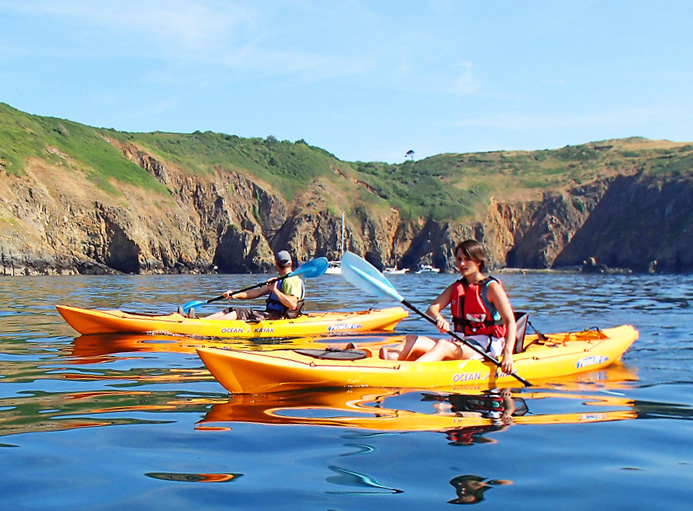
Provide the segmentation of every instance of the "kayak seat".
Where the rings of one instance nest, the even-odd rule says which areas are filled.
[[[295,349],[294,352],[307,356],[324,360],[356,360],[363,359],[368,357],[368,352],[364,350],[352,349],[345,349],[329,347],[325,349]]]
[[[516,311],[515,313],[515,319],[517,326],[517,332],[516,336],[515,345],[513,351],[514,354],[521,353],[525,350],[525,337],[528,320],[528,313]]]

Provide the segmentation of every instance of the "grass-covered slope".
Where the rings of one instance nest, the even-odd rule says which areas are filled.
[[[209,132],[197,132],[189,134],[161,133],[122,133],[110,131],[108,135],[121,141],[135,144],[164,160],[186,169],[193,173],[205,174],[215,170],[230,170],[257,177],[271,184],[289,200],[297,193],[303,190],[320,177],[332,178],[335,174],[332,168],[346,165],[324,150],[310,146],[301,140],[294,143],[286,141],[278,141],[274,137],[245,139],[236,136]]]
[[[537,196],[543,191],[568,188],[601,177],[640,172],[665,177],[689,177],[693,168],[693,145],[635,138],[591,143],[552,150],[517,151],[438,155],[421,160],[394,164],[378,162],[341,162],[325,150],[310,146],[303,141],[278,141],[274,137],[245,139],[235,136],[209,132],[186,134],[162,133],[130,133],[94,128],[65,120],[29,115],[0,102],[0,169],[20,177],[33,157],[65,167],[66,172],[82,172],[100,188],[110,193],[118,194],[118,183],[126,183],[167,195],[167,189],[153,176],[126,158],[108,139],[133,145],[154,156],[164,164],[174,165],[192,174],[207,174],[213,171],[232,171],[254,177],[268,183],[288,201],[317,182],[328,183],[326,194],[343,188],[343,178],[359,185],[360,193],[350,197],[353,202],[363,201],[396,208],[405,218],[432,217],[435,221],[457,220],[474,217],[486,208],[491,197],[502,198]]]
[[[563,189],[608,176],[640,173],[677,178],[693,175],[693,145],[651,140],[636,138],[598,142],[552,150],[495,152],[458,154],[441,154],[415,162],[409,161],[396,165],[381,163],[355,163],[361,178],[402,212],[417,216],[425,216],[427,211],[436,220],[459,219],[473,215],[488,203],[489,197],[506,198],[534,195],[546,190]]]
[[[22,176],[32,158],[39,158],[53,164],[63,166],[68,173],[77,171],[84,172],[88,179],[104,190],[118,195],[118,189],[112,185],[111,180],[165,193],[165,188],[151,175],[124,157],[122,153],[106,141],[98,130],[84,125],[61,119],[28,115],[0,102],[0,164],[7,173]]]

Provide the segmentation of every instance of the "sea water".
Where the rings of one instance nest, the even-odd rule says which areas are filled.
[[[259,275],[31,277],[0,278],[0,503],[7,510],[148,510],[281,509],[314,510],[449,509],[457,504],[516,509],[690,510],[693,492],[693,277],[686,275],[592,275],[550,273],[500,274],[515,309],[528,311],[533,327],[544,333],[633,324],[641,336],[623,358],[623,364],[603,371],[490,393],[474,388],[454,393],[389,389],[314,390],[252,396],[230,396],[208,373],[193,350],[207,341],[156,336],[79,336],[60,317],[53,305],[63,303],[89,308],[115,308],[147,312],[169,312],[191,300],[207,298],[269,278]],[[328,275],[307,281],[309,310],[356,310],[396,305],[386,298],[365,296],[338,276]],[[454,275],[395,275],[388,277],[400,294],[423,310]],[[427,322],[413,314],[398,326],[397,333],[436,333]],[[217,344],[268,349],[292,346],[291,341],[226,341]],[[387,342],[387,335],[354,337],[357,343]],[[211,304],[197,313],[219,309]]]

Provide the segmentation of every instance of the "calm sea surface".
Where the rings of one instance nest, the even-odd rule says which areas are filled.
[[[634,324],[641,336],[616,368],[500,394],[471,390],[454,394],[387,390],[316,391],[232,397],[210,376],[193,350],[203,341],[149,336],[78,336],[57,313],[53,305],[63,303],[85,307],[167,312],[188,301],[207,298],[263,280],[263,276],[0,277],[0,503],[7,510],[146,510],[281,509],[314,510],[448,509],[465,503],[501,509],[691,510],[693,497],[693,276],[539,274],[500,275],[516,310],[527,310],[536,329],[551,332]],[[336,275],[309,280],[309,310],[354,310],[395,305],[386,299],[367,297]],[[455,277],[451,275],[395,275],[389,279],[405,298],[423,309]],[[400,324],[398,332],[434,332],[426,321],[412,316]],[[274,349],[282,343],[255,342],[257,349]],[[358,337],[359,344],[383,340],[382,336]],[[248,346],[248,341],[226,341],[230,345]],[[506,415],[495,410],[503,401]]]

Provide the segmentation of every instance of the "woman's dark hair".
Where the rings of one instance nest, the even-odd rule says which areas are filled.
[[[471,239],[458,243],[454,251],[455,257],[460,250],[465,256],[479,264],[479,269],[483,272],[488,267],[489,261],[487,253],[483,244],[475,240]]]

